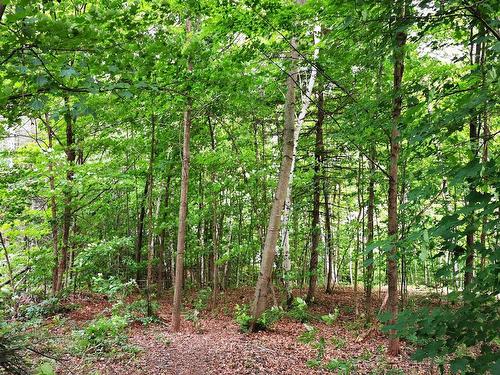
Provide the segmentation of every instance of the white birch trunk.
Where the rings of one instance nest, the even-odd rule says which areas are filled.
[[[289,274],[291,270],[291,264],[289,242],[289,234],[288,225],[291,208],[291,194],[296,156],[296,152],[299,135],[311,100],[311,97],[317,74],[317,70],[315,65],[311,65],[311,72],[306,90],[306,94],[302,96],[302,106],[297,121],[296,130],[294,135],[293,152],[291,164],[291,172],[288,179],[288,187],[286,195],[284,208],[281,220],[282,224],[281,243],[282,247],[283,261],[284,284],[287,295],[287,299],[290,300],[291,294],[289,279]],[[319,42],[319,36],[321,29],[319,25],[316,25],[313,32],[314,43],[316,46]],[[316,47],[313,54],[313,62],[316,61],[320,50]]]

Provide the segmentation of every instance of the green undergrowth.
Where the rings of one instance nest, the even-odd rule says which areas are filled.
[[[333,312],[322,316],[318,316],[310,312],[307,304],[301,297],[295,297],[292,303],[290,309],[286,310],[281,307],[274,306],[264,311],[255,323],[255,330],[257,331],[266,330],[281,319],[286,318],[303,323],[314,321],[322,322],[328,325],[333,325],[340,315],[338,308],[335,308]],[[252,321],[249,305],[236,305],[235,309],[234,318],[239,327],[242,332],[248,332]]]

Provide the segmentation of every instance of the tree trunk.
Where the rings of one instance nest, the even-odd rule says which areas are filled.
[[[323,102],[323,95],[321,92],[318,96],[318,118],[316,124],[316,135],[315,158],[313,184],[313,203],[311,241],[311,254],[309,270],[309,286],[306,298],[306,302],[309,303],[313,301],[317,282],[318,246],[320,237],[320,228],[319,224],[320,218],[320,206],[321,184],[321,168],[323,153],[323,128],[322,128],[324,119]]]
[[[476,218],[473,212],[469,217],[466,238],[466,249],[467,253],[464,278],[464,287],[467,287],[473,281],[474,267],[475,225]],[[480,124],[479,117],[476,113],[472,113],[469,125],[469,137],[471,156],[471,160],[477,160],[478,156],[479,138],[479,126]],[[473,29],[471,29],[471,47],[470,54],[471,64],[481,64],[481,43],[479,42],[473,43],[474,36],[473,33]],[[469,183],[469,192],[472,193],[476,191],[475,182],[471,181]],[[477,37],[481,37],[483,33],[481,29]]]
[[[135,254],[135,260],[137,269],[136,272],[136,281],[139,285],[141,278],[140,266],[141,258],[141,254],[143,241],[144,225],[144,220],[146,213],[146,202],[148,194],[149,188],[149,177],[147,177],[145,183],[144,189],[142,197],[140,204],[140,210],[137,222],[136,231]]]
[[[153,185],[154,181],[153,176],[153,169],[155,154],[155,118],[152,114],[151,119],[152,128],[151,129],[151,142],[150,157],[148,169],[148,219],[148,233],[149,237],[148,242],[147,274],[146,284],[146,288],[148,307],[148,316],[152,316],[151,301],[151,291],[153,280],[153,269],[154,247],[154,238],[153,205]]]
[[[213,301],[215,305],[216,301],[219,292],[219,273],[217,261],[218,259],[219,236],[218,223],[217,211],[218,203],[218,199],[219,191],[211,193],[213,194],[212,201],[212,229],[212,255],[213,259],[212,262],[213,270],[212,268],[213,296]],[[208,121],[210,136],[212,152],[216,152],[216,145],[215,126],[211,122],[210,115]],[[215,187],[217,177],[215,171],[212,171],[211,175],[211,179],[212,187]]]
[[[6,261],[7,269],[9,277],[10,283],[13,293],[14,295],[16,291],[16,290],[14,282],[14,279],[12,267],[10,261],[9,256],[5,242],[4,238],[1,232],[0,233],[0,242],[3,249],[5,261]],[[16,301],[16,305],[17,307],[17,303]]]
[[[165,186],[165,193],[164,208],[162,228],[160,232],[159,241],[159,249],[158,256],[159,254],[158,275],[157,283],[158,285],[158,295],[162,295],[164,290],[165,284],[170,287],[171,283],[170,272],[165,270],[165,263],[168,271],[170,269],[170,259],[171,255],[168,256],[166,263],[165,261],[166,243],[166,229],[165,227],[167,219],[167,212],[169,204],[169,189],[171,177],[170,174],[167,178]]]
[[[282,158],[278,181],[270,215],[264,245],[259,276],[256,287],[254,299],[251,312],[252,318],[250,328],[253,332],[258,329],[256,322],[266,308],[267,298],[271,280],[276,248],[281,222],[281,216],[285,202],[288,188],[295,146],[294,147],[295,133],[295,87],[298,81],[297,61],[298,55],[296,48],[298,43],[294,37],[291,42],[292,43],[291,60],[291,66],[289,74],[287,78],[287,90],[285,102],[283,142]]]
[[[375,171],[375,148],[373,145],[370,150],[370,159],[369,163],[370,173],[368,187],[368,197],[367,220],[367,246],[370,246],[374,238],[374,217],[375,195],[374,185],[375,185],[374,175]],[[365,295],[365,308],[367,319],[370,322],[373,314],[372,309],[372,295],[374,272],[374,255],[372,247],[367,251],[366,262]]]
[[[49,161],[48,167],[49,175],[50,197],[51,219],[51,230],[53,250],[54,264],[52,270],[52,292],[54,295],[57,291],[58,269],[59,258],[58,239],[57,207],[55,192],[55,178],[53,168],[53,162]],[[48,147],[52,152],[53,146],[53,136],[52,129],[49,123],[49,116],[47,113],[45,116],[45,124],[47,128],[48,138]]]
[[[67,109],[65,114],[66,130],[66,154],[67,168],[66,177],[67,183],[63,191],[63,200],[64,204],[62,230],[62,241],[61,256],[59,261],[56,288],[57,292],[61,291],[63,284],[63,279],[64,273],[67,267],[69,243],[69,236],[72,217],[72,211],[71,207],[72,199],[72,185],[74,173],[73,169],[76,156],[74,145],[73,120],[66,98]]]
[[[184,113],[183,130],[183,154],[182,165],[181,190],[179,212],[179,220],[177,244],[177,251],[175,273],[174,295],[172,313],[172,330],[177,333],[180,328],[180,313],[182,293],[184,268],[184,257],[186,233],[186,227],[188,203],[187,198],[188,194],[189,172],[189,165],[190,151],[189,147],[190,139],[192,100],[188,93],[186,108]],[[191,21],[188,17],[186,21],[186,31],[189,39],[191,31]],[[192,72],[193,68],[191,60],[188,56],[188,72]]]
[[[292,204],[291,200],[292,194],[292,187],[296,155],[296,150],[301,129],[305,119],[310,102],[317,74],[316,66],[313,63],[305,95],[303,96],[301,110],[297,119],[297,123],[294,136],[294,144],[292,164],[289,178],[285,204],[282,216],[282,228],[281,239],[283,259],[283,277],[285,290],[287,297],[287,305],[290,306],[292,302],[292,297],[290,283],[291,262],[290,253],[289,236],[288,223]],[[316,46],[319,42],[320,27],[316,26],[313,32],[314,43]],[[316,47],[313,54],[313,61],[316,61],[320,50]]]
[[[394,324],[397,318],[398,310],[398,294],[397,285],[398,281],[397,258],[398,251],[396,243],[398,238],[398,210],[397,206],[398,184],[398,161],[400,150],[399,129],[399,125],[402,108],[402,95],[401,90],[404,67],[404,49],[406,42],[406,33],[400,29],[396,31],[395,40],[395,47],[393,52],[394,60],[393,85],[392,122],[392,126],[390,138],[390,160],[389,181],[388,204],[388,235],[394,243],[387,257],[388,295],[388,305],[391,315],[389,324]],[[394,356],[399,354],[400,350],[400,344],[399,339],[395,335],[395,331],[391,330],[389,334],[388,354]],[[397,27],[401,27],[401,21],[405,16],[406,0],[400,0],[398,4],[398,20]]]
[[[326,244],[328,256],[328,269],[326,285],[326,293],[331,294],[333,290],[332,289],[333,280],[334,262],[334,251],[332,242],[331,219],[328,190],[327,188],[326,181],[324,178],[323,183],[323,190],[325,210],[325,222],[326,240]],[[334,195],[333,201],[335,201],[335,197]]]

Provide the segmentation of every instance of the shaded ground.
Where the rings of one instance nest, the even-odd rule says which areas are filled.
[[[409,359],[410,349],[404,344],[401,356],[393,358],[385,354],[387,339],[377,328],[365,328],[361,317],[355,317],[353,290],[348,288],[337,288],[332,296],[319,292],[316,303],[310,308],[313,313],[319,315],[331,312],[337,307],[340,311],[340,316],[332,326],[318,321],[311,322],[318,330],[317,339],[324,337],[325,347],[321,368],[313,368],[306,362],[317,358],[318,351],[313,342],[304,344],[297,339],[306,329],[304,324],[286,318],[273,326],[270,331],[253,334],[241,334],[233,318],[235,304],[249,303],[254,290],[247,288],[224,292],[216,306],[202,313],[197,324],[183,320],[180,333],[172,333],[169,326],[171,309],[170,298],[161,301],[158,314],[163,321],[145,326],[137,323],[128,328],[129,345],[135,349],[131,352],[110,354],[71,355],[64,347],[70,345],[71,331],[99,315],[108,315],[111,304],[102,297],[82,295],[74,297],[71,302],[78,303],[79,308],[65,315],[62,322],[47,322],[44,342],[60,352],[57,368],[57,374],[245,374],[307,374],[346,373],[338,369],[329,371],[323,366],[332,360],[345,367],[352,365],[351,374],[428,374],[433,371],[429,365],[415,363]],[[374,306],[380,306],[381,302],[376,296]]]

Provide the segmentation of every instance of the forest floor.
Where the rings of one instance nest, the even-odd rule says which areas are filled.
[[[267,331],[253,334],[241,333],[233,317],[236,304],[249,304],[253,295],[253,288],[241,288],[221,293],[218,303],[200,313],[196,322],[182,320],[180,333],[174,333],[170,330],[171,308],[171,296],[161,300],[157,314],[161,321],[144,325],[136,322],[127,328],[127,350],[116,350],[112,353],[76,353],[69,350],[73,331],[99,316],[111,316],[111,303],[104,296],[92,294],[78,294],[67,298],[67,303],[77,307],[55,318],[48,318],[36,332],[44,346],[50,349],[57,361],[56,367],[58,374],[225,374],[427,374],[434,372],[431,365],[410,360],[412,348],[402,342],[402,354],[393,358],[386,354],[387,339],[378,326],[366,327],[364,318],[355,315],[355,300],[353,290],[347,287],[337,287],[331,296],[320,291],[309,311],[316,316],[327,314],[338,308],[340,315],[333,324],[327,324],[319,319],[307,323],[318,331],[313,340],[307,343],[299,337],[308,329],[303,323],[286,318],[279,321]],[[374,292],[374,306],[381,307],[382,299]],[[194,301],[196,295],[187,293],[187,301]],[[185,307],[188,311],[192,306],[188,302]]]

